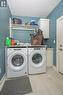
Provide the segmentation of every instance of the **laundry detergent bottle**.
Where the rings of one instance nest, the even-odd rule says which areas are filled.
[[[13,38],[11,38],[11,46],[14,46],[15,43]]]
[[[9,46],[7,47],[11,46],[11,39],[8,37],[6,37],[6,43],[5,41],[6,46]]]

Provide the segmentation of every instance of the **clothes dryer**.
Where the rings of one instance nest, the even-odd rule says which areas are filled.
[[[27,73],[32,74],[45,73],[46,71],[46,48],[38,47],[29,47],[28,50],[28,60],[29,72]]]
[[[27,75],[27,48],[7,48],[6,53],[7,51],[6,56],[7,54],[6,61],[7,59],[6,64],[6,68],[7,78],[17,77]]]

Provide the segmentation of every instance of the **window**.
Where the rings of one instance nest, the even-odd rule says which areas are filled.
[[[5,0],[0,0],[0,7],[6,7],[7,3],[7,1]]]

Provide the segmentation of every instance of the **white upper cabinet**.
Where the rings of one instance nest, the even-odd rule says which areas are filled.
[[[42,19],[42,17],[39,21],[39,30],[40,28],[43,32],[44,38],[49,38],[49,19]]]

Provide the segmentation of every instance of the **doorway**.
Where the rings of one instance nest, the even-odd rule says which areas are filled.
[[[57,66],[56,64],[57,68],[57,71],[63,74],[63,16],[61,16],[61,17],[57,19],[57,38],[56,51],[56,62]]]

